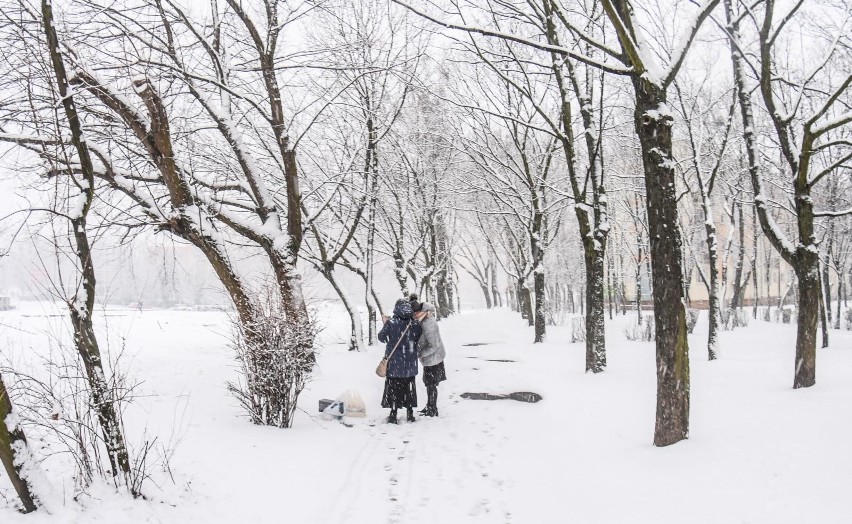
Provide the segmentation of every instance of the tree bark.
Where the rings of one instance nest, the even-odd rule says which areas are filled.
[[[602,247],[598,250],[593,242],[586,242],[584,246],[584,257],[586,276],[586,314],[585,318],[586,340],[586,372],[600,373],[606,369],[605,331],[604,278],[604,266],[605,254]]]
[[[535,306],[534,333],[535,331],[534,343],[538,343],[543,342],[546,334],[546,326],[545,311],[546,307],[545,290],[545,275],[542,268],[539,268],[534,274],[533,278],[534,282]]]
[[[672,118],[667,109],[665,93],[643,78],[632,77],[636,97],[635,126],[641,145],[646,191],[646,204],[649,230],[656,339],[657,381],[657,404],[654,442],[655,446],[666,446],[687,438],[689,431],[690,383],[686,319],[682,284],[683,276],[681,254],[682,242],[677,223],[677,197],[675,189],[675,173],[672,158]]]
[[[19,426],[9,427],[13,410],[10,397],[0,375],[0,461],[3,465],[7,474],[21,501],[24,513],[29,513],[34,511],[38,508],[33,491],[24,471],[25,462],[28,458],[27,443],[23,430]]]
[[[738,236],[739,236],[737,258],[735,265],[733,288],[733,294],[730,305],[732,312],[742,308],[742,295],[747,282],[743,282],[743,269],[745,256],[744,233],[744,220],[742,204],[737,202]],[[736,325],[736,322],[732,322],[732,325]]]
[[[517,285],[518,293],[519,305],[522,317],[527,320],[529,326],[534,326],[534,316],[532,308],[532,299],[530,291],[524,279],[520,278]]]
[[[491,294],[493,298],[494,302],[493,303],[494,307],[503,307],[503,300],[499,290],[497,279],[496,265],[492,258],[489,263],[491,270],[491,280],[490,284],[491,288]]]
[[[794,375],[794,388],[809,387],[815,385],[815,367],[817,328],[818,316],[820,308],[820,287],[818,270],[805,267],[795,269],[798,281],[799,303],[797,321],[796,353]],[[816,253],[810,255],[816,260]]]
[[[715,225],[710,214],[709,202],[702,202],[704,208],[705,220],[706,241],[708,246],[709,259],[710,263],[709,272],[709,308],[708,313],[709,319],[708,342],[708,360],[713,360],[717,359],[717,353],[718,333],[721,316],[719,297],[719,289],[718,250],[716,230]]]

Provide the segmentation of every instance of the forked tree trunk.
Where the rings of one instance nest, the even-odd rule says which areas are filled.
[[[26,464],[25,461],[29,460],[27,442],[23,431],[19,426],[10,424],[12,412],[11,399],[0,375],[0,459],[8,476],[20,499],[25,513],[30,513],[38,508],[32,488],[24,470]]]

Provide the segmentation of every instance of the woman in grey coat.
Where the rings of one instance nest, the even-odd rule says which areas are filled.
[[[437,389],[438,384],[446,379],[444,360],[446,353],[435,315],[436,311],[434,305],[424,302],[420,304],[414,294],[411,299],[416,318],[422,327],[422,334],[417,343],[417,348],[420,360],[423,366],[423,380],[427,390],[427,405],[420,413],[425,416],[438,416],[437,401],[438,394]]]

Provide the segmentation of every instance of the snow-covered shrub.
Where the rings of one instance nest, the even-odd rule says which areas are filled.
[[[232,346],[237,354],[239,381],[228,383],[228,388],[237,399],[255,424],[288,428],[292,425],[298,397],[305,385],[315,362],[314,340],[316,331],[312,322],[294,322],[288,316],[273,292],[269,291],[263,297],[255,315],[255,320],[248,325],[235,320]]]
[[[640,324],[637,319],[633,319],[627,327],[625,327],[624,332],[628,340],[633,341],[651,341],[655,340],[655,328],[653,316],[648,316],[642,318],[642,323]]]
[[[691,308],[687,309],[687,315],[686,319],[687,323],[687,332],[692,335],[694,329],[697,324],[699,316],[699,310]]]
[[[33,446],[32,458],[38,464],[54,455],[63,455],[69,458],[74,467],[73,475],[75,499],[84,497],[93,483],[99,480],[112,484],[125,486],[134,495],[143,493],[143,486],[150,478],[155,467],[166,468],[170,452],[145,433],[137,443],[126,442],[130,472],[124,477],[113,474],[106,442],[99,423],[100,410],[94,403],[85,367],[74,350],[59,339],[39,359],[37,368],[1,366],[0,371],[8,380],[7,384],[14,404],[16,421],[32,442],[37,442],[39,446]],[[135,400],[134,392],[138,385],[121,372],[124,349],[123,345],[117,353],[103,352],[109,359],[105,379],[107,389],[100,394],[112,400],[118,414],[122,414]]]
[[[586,341],[585,318],[576,316],[571,318],[571,342],[573,343]]]

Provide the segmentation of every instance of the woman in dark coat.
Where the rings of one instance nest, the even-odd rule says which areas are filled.
[[[396,302],[393,313],[393,317],[387,320],[378,334],[379,341],[386,343],[385,358],[389,358],[382,402],[382,407],[391,409],[387,421],[391,423],[397,423],[397,410],[401,407],[406,408],[408,422],[415,422],[413,408],[417,406],[415,378],[418,373],[418,365],[417,342],[422,332],[421,326],[413,317],[413,310],[408,300],[402,299]]]

